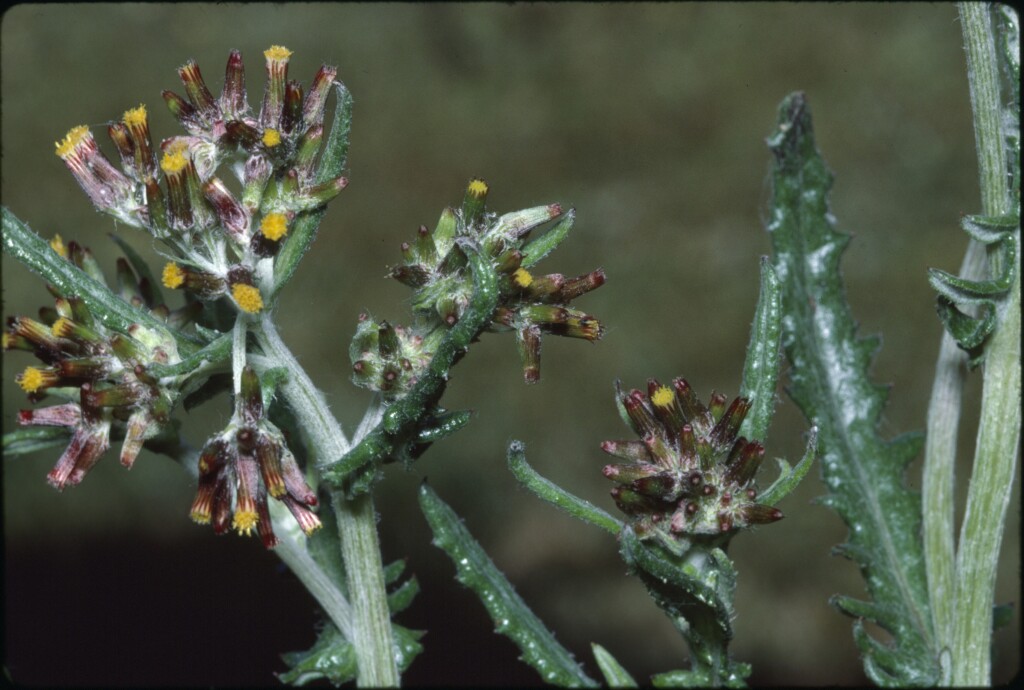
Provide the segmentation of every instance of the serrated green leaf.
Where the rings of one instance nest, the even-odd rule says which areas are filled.
[[[761,257],[761,275],[759,296],[747,349],[740,395],[751,401],[751,408],[740,429],[739,435],[749,439],[765,440],[775,407],[775,395],[781,358],[780,351],[782,320],[782,294],[780,285],[769,257]]]
[[[536,264],[557,248],[568,235],[574,225],[575,215],[575,209],[570,208],[565,214],[548,232],[524,245],[522,249],[522,266],[528,268]]]
[[[306,651],[285,653],[281,655],[285,663],[290,667],[289,671],[277,675],[281,682],[300,687],[315,680],[326,679],[335,687],[355,679],[357,668],[354,648],[333,625],[326,625],[319,635],[313,647]]]
[[[592,643],[592,650],[595,658],[608,686],[612,688],[637,688],[638,684],[623,666],[605,649],[600,645],[596,643]]]
[[[507,455],[508,467],[518,481],[542,499],[584,521],[602,528],[613,534],[618,534],[622,527],[622,523],[611,515],[587,501],[573,495],[539,474],[526,461],[524,444],[519,441],[512,441],[509,445]]]
[[[775,256],[775,267],[784,291],[783,347],[792,365],[790,393],[809,420],[818,427],[823,476],[831,494],[827,500],[850,527],[851,554],[856,554],[877,614],[875,621],[893,633],[892,656],[883,660],[868,653],[864,665],[877,666],[904,684],[927,684],[939,677],[920,539],[921,519],[919,496],[904,487],[903,474],[915,446],[905,442],[892,444],[878,437],[877,428],[888,390],[870,381],[866,371],[874,347],[857,338],[856,325],[845,299],[840,270],[840,256],[850,238],[835,231],[827,200],[833,179],[815,145],[809,108],[803,93],[793,93],[781,103],[776,131],[767,141],[773,156],[773,195],[769,228]]]
[[[106,286],[54,252],[47,243],[20,220],[8,208],[2,207],[2,231],[3,251],[54,286],[59,293],[70,296],[75,295],[81,298],[95,318],[105,325],[125,334],[133,324],[139,324],[177,342],[178,348],[182,355],[188,355],[198,349],[198,342],[195,337],[181,332],[168,330],[165,324],[148,312],[134,307],[114,293]]]
[[[282,658],[291,669],[277,676],[284,683],[296,686],[302,686],[314,681],[325,679],[336,687],[355,679],[357,674],[357,665],[354,647],[349,641],[345,639],[333,624],[327,624],[321,631],[311,650],[281,654]],[[418,641],[424,633],[418,631],[413,631],[398,625],[393,625],[396,660],[400,669],[404,671],[418,654],[422,652],[422,646]]]
[[[154,299],[154,305],[165,304],[165,299],[160,288],[161,283],[151,271],[146,261],[121,237],[114,233],[109,233],[108,237],[116,243],[124,254],[140,280],[148,280]]]
[[[594,687],[598,684],[586,675],[570,654],[529,608],[475,540],[457,515],[425,482],[420,488],[419,502],[434,535],[434,544],[445,551],[455,565],[458,580],[478,596],[496,625],[496,632],[508,636],[522,651],[521,659],[535,669],[546,683],[568,687]]]
[[[12,457],[60,446],[66,446],[71,436],[68,429],[61,427],[35,427],[15,430],[3,435],[2,446],[4,457]]]

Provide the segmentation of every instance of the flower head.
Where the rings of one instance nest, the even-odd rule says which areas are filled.
[[[599,269],[583,275],[568,278],[561,274],[534,275],[529,269],[553,248],[574,223],[574,212],[556,204],[540,206],[498,216],[487,211],[485,203],[490,189],[485,181],[473,178],[467,186],[460,210],[445,209],[433,232],[421,225],[414,241],[402,244],[403,264],[391,268],[391,276],[415,290],[412,308],[429,329],[433,326],[449,328],[459,321],[468,306],[472,291],[472,280],[466,256],[455,238],[467,238],[476,243],[489,258],[501,277],[499,303],[489,327],[494,331],[515,331],[522,360],[525,380],[531,383],[540,378],[540,350],[542,333],[585,339],[592,342],[602,337],[604,328],[596,318],[568,304],[573,300],[605,283],[605,273]],[[533,231],[554,220],[560,221],[546,235],[532,242],[526,242]]]
[[[32,401],[41,400],[56,388],[66,397],[69,388],[78,390],[71,402],[19,412],[18,424],[28,426],[63,426],[71,431],[71,441],[47,479],[57,489],[79,483],[109,447],[112,428],[125,433],[119,460],[126,467],[132,467],[145,441],[170,429],[170,413],[181,392],[177,380],[159,381],[148,373],[152,364],[172,364],[180,360],[175,342],[168,334],[134,325],[125,331],[118,331],[94,316],[78,297],[58,297],[53,310],[41,310],[43,322],[20,316],[8,318],[4,340],[5,350],[24,350],[34,353],[43,366],[29,365],[15,379]],[[157,303],[147,281],[138,279],[126,261],[117,264],[121,297],[136,307],[147,308],[160,319],[184,323],[191,317],[188,308],[174,312]],[[66,247],[67,259],[84,268],[94,262],[89,251],[70,241]],[[88,270],[102,278],[96,266]]]
[[[724,395],[713,395],[710,405],[704,406],[684,379],[678,377],[668,387],[651,378],[646,394],[638,390],[627,392],[617,391],[617,401],[623,416],[641,440],[603,442],[602,450],[627,462],[604,466],[603,474],[618,484],[611,493],[618,507],[632,518],[634,530],[642,538],[673,540],[688,538],[717,538],[748,526],[773,522],[783,517],[780,510],[756,502],[757,490],[753,480],[765,453],[760,443],[736,435],[751,404],[744,398],[737,398],[726,408]]]
[[[243,370],[240,392],[236,399],[235,415],[226,429],[212,437],[205,445],[198,460],[199,484],[191,510],[191,518],[199,524],[212,524],[218,535],[230,528],[243,535],[258,533],[267,549],[278,543],[272,528],[267,499],[268,494],[286,505],[304,532],[309,535],[322,525],[313,510],[317,504],[316,494],[307,484],[294,456],[286,446],[283,435],[264,415],[261,384],[255,371],[248,367]]]

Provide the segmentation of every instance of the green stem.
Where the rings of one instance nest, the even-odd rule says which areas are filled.
[[[372,498],[368,493],[350,502],[345,500],[340,490],[332,489],[332,504],[337,516],[347,579],[347,590],[352,602],[352,642],[356,652],[358,668],[357,684],[364,687],[397,687],[400,680],[395,658],[380,550],[376,530],[376,517]],[[319,468],[336,462],[349,450],[350,444],[321,394],[279,336],[269,314],[265,314],[255,330],[257,340],[265,354],[288,372],[288,380],[280,389],[303,427]]]
[[[958,429],[962,407],[962,395],[968,355],[949,333],[943,330],[928,413],[922,492],[923,532],[929,595],[938,650],[949,650],[951,646],[955,596],[955,469]],[[964,279],[977,280],[984,276],[986,258],[985,245],[971,238],[959,275]],[[941,657],[943,684],[948,684],[951,672],[946,657]]]
[[[980,420],[973,470],[957,560],[957,584],[953,632],[953,685],[990,685],[992,617],[996,572],[1009,498],[1015,472],[1020,430],[1020,276],[1018,270],[986,355]],[[990,5],[964,2],[959,7],[964,36],[978,155],[983,214],[994,217],[1011,212],[995,43]],[[1019,245],[1019,229],[1012,240]]]
[[[351,640],[354,636],[352,607],[337,585],[313,559],[305,545],[305,537],[300,530],[294,528],[296,524],[278,502],[272,500],[270,504],[279,541],[278,545],[274,550],[276,555],[288,566],[317,601],[344,637]]]

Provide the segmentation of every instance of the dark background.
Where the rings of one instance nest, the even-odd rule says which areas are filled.
[[[556,201],[577,207],[577,227],[563,247],[538,268],[572,275],[603,266],[609,284],[578,302],[609,326],[600,344],[546,338],[541,384],[525,387],[511,336],[488,336],[457,368],[446,402],[478,413],[468,430],[431,450],[410,473],[393,467],[377,492],[385,559],[407,557],[424,590],[400,622],[429,632],[408,684],[524,684],[537,682],[470,593],[453,581],[451,564],[432,546],[414,494],[424,476],[459,513],[538,614],[596,675],[588,643],[604,644],[637,678],[684,665],[685,648],[671,626],[623,567],[610,536],[564,516],[519,488],[504,467],[504,447],[513,437],[526,441],[530,463],[551,479],[611,511],[599,441],[627,436],[611,402],[614,378],[631,387],[684,374],[704,398],[714,389],[736,394],[757,291],[759,257],[770,250],[763,226],[769,156],[762,139],[772,130],[777,103],[795,88],[808,92],[820,145],[837,177],[832,203],[839,229],[856,235],[843,263],[850,301],[864,334],[885,333],[873,377],[895,385],[880,428],[884,437],[923,427],[940,332],[925,274],[930,265],[956,271],[966,244],[957,218],[980,208],[961,34],[954,6],[928,4],[814,5],[754,4],[304,5],[20,5],[4,14],[2,28],[2,202],[47,238],[57,232],[90,245],[113,276],[112,222],[96,214],[53,152],[53,143],[75,124],[90,124],[99,138],[105,123],[144,101],[156,140],[180,132],[158,96],[166,88],[183,93],[174,69],[194,56],[216,94],[230,48],[245,55],[250,102],[258,107],[263,83],[261,51],[275,43],[294,49],[289,75],[308,83],[322,60],[335,64],[355,99],[349,187],[334,205],[278,313],[281,331],[350,431],[369,397],[349,383],[347,348],[359,311],[405,321],[407,289],[383,277],[401,242],[459,198],[470,175],[488,179],[492,209],[506,211]],[[316,605],[291,575],[253,539],[219,538],[186,518],[194,487],[173,462],[145,452],[130,474],[107,458],[80,487],[57,495],[43,480],[57,452],[4,461],[6,670],[17,683],[48,685],[264,685],[285,668],[276,655],[312,644]],[[811,502],[824,491],[816,472],[783,504],[786,520],[735,540],[730,552],[739,570],[734,656],[753,663],[758,684],[863,684],[849,622],[826,604],[830,594],[864,592],[856,566],[828,554],[847,532],[835,514]],[[33,313],[50,300],[40,281],[4,257],[4,314]],[[798,459],[806,423],[783,395],[768,443],[768,455]],[[998,601],[1016,600],[1019,590],[1019,491],[1014,492],[998,585]],[[1019,614],[997,638],[995,681],[1010,679],[1019,665]],[[12,381],[29,358],[5,356],[3,429],[10,429],[24,397]],[[221,398],[185,422],[196,444],[225,423],[230,408]],[[968,412],[961,435],[961,479],[968,475],[976,419]],[[128,227],[117,231],[156,262],[150,240]],[[979,398],[977,375],[970,382],[966,402],[973,411]],[[918,486],[919,461],[908,474]]]

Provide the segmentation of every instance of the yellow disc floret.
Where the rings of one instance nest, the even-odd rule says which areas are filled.
[[[274,45],[264,52],[265,58],[269,60],[287,60],[292,55],[292,51],[283,46]]]
[[[488,185],[484,180],[476,178],[471,181],[468,186],[467,191],[472,197],[479,198],[485,196],[488,191]]]
[[[262,142],[266,147],[271,148],[278,146],[281,142],[281,134],[275,129],[269,128],[264,131],[262,138]]]
[[[198,524],[210,524],[212,513],[211,507],[208,502],[201,503],[201,505],[198,500],[191,510],[190,517],[191,519]]]
[[[49,244],[52,250],[63,258],[68,258],[68,251],[66,246],[63,241],[62,237],[58,234],[55,234]]]
[[[72,330],[73,324],[70,320],[65,317],[60,317],[54,323],[51,328],[51,331],[54,336],[61,337],[67,337]]]
[[[250,535],[252,531],[257,525],[259,521],[259,516],[257,512],[253,510],[240,510],[235,512],[233,519],[232,526],[239,534]]]
[[[182,148],[176,147],[175,151],[169,148],[164,154],[161,159],[160,165],[162,170],[166,173],[173,174],[181,172],[187,165],[188,161]]]
[[[186,275],[183,269],[177,264],[173,262],[169,262],[165,266],[162,273],[162,282],[164,286],[170,289],[178,289],[184,282]]]
[[[123,123],[129,126],[145,126],[147,123],[147,112],[144,104],[141,104],[137,107],[126,111],[123,115]]]
[[[87,126],[81,125],[70,129],[62,141],[55,142],[56,150],[56,155],[62,158],[67,158],[83,140],[92,136]]]
[[[533,283],[533,277],[525,268],[519,267],[512,275],[513,282],[518,286],[522,288],[527,288]]]
[[[256,287],[242,283],[235,283],[231,289],[232,295],[241,310],[247,313],[257,313],[261,311],[263,307],[263,303],[260,291]]]
[[[270,213],[263,217],[260,227],[260,231],[268,240],[277,241],[282,237],[286,235],[288,231],[287,224],[287,217],[282,213]]]
[[[21,388],[27,393],[34,393],[44,388],[54,385],[58,381],[55,372],[30,366],[25,369],[23,373],[16,377],[16,381]]]
[[[651,401],[655,406],[664,408],[671,404],[675,396],[674,392],[668,386],[660,386],[651,397]]]

